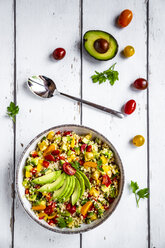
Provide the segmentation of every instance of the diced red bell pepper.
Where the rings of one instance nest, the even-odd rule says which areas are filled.
[[[25,189],[25,194],[29,194],[29,189]]]
[[[106,185],[107,188],[112,182],[108,175],[103,175],[103,177],[102,184]]]
[[[86,150],[87,152],[91,152],[92,150],[92,146],[90,145],[88,146],[87,146]]]
[[[38,153],[36,152],[34,152],[30,155],[34,158],[38,157]]]
[[[46,169],[49,165],[49,162],[45,160],[43,161],[43,165]]]
[[[69,131],[65,131],[63,134],[63,136],[66,136],[71,134],[71,132]]]
[[[48,224],[50,225],[55,224],[55,223],[53,219],[49,219],[51,220],[48,220]]]
[[[37,168],[33,168],[32,170],[31,168],[31,172],[34,176],[36,174],[37,170]]]
[[[55,159],[53,155],[49,154],[50,155],[46,155],[45,158],[46,160],[50,161],[54,161],[55,163]]]
[[[73,206],[72,207],[71,203],[68,203],[66,206],[66,210],[72,214],[74,214],[76,211],[76,206],[75,205]]]
[[[59,131],[56,132],[57,135],[62,133]]]
[[[79,164],[82,166],[84,164],[84,160],[82,158],[80,161],[79,159]]]
[[[60,153],[60,151],[58,150],[54,150],[54,152],[53,150],[51,154],[55,156],[59,155]]]
[[[87,146],[87,144],[82,144],[81,147],[81,152],[83,153]]]

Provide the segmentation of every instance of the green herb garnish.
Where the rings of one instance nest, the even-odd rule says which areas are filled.
[[[71,166],[77,170],[81,169],[80,168],[80,166],[79,162],[75,161],[74,163],[71,163]]]
[[[58,219],[57,217],[57,223],[60,228],[65,228],[67,225],[64,218],[63,217],[59,217]]]
[[[100,73],[96,71],[95,72],[96,74],[92,75],[94,76],[91,76],[93,83],[95,83],[99,82],[99,84],[100,84],[106,81],[107,80],[109,80],[109,83],[112,85],[114,85],[115,81],[120,79],[119,78],[119,76],[118,78],[119,74],[118,71],[115,71],[114,68],[116,64],[116,63],[114,64],[107,70]]]
[[[97,161],[97,169],[103,172],[104,172],[103,168],[102,167],[102,160],[98,160],[100,161]]]
[[[140,189],[139,188],[139,187],[137,183],[138,182],[133,182],[132,180],[130,185],[132,190],[132,191],[135,195],[136,202],[138,207],[139,207],[139,200],[141,199],[148,198],[149,196],[149,190],[148,188]]]
[[[15,119],[16,113],[17,115],[19,111],[19,107],[15,105],[15,103],[14,102],[10,102],[10,104],[7,108],[7,113],[9,117],[11,117],[15,124]]]

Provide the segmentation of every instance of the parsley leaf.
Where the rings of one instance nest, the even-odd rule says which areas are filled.
[[[94,72],[97,73],[91,76],[93,83],[95,83],[99,82],[99,84],[100,84],[106,81],[107,79],[111,85],[114,85],[115,81],[120,79],[119,78],[119,76],[118,78],[119,74],[118,71],[115,71],[114,68],[116,64],[116,63],[112,65],[109,69],[104,71],[100,73],[96,71]]]
[[[147,188],[141,189],[140,190],[138,185],[137,182],[134,182],[132,180],[130,185],[132,189],[132,191],[135,195],[136,202],[138,207],[139,207],[139,203],[140,199],[148,198],[149,196],[149,189]]]
[[[71,163],[71,166],[77,170],[81,169],[80,168],[80,166],[79,162],[75,161],[74,163]]]
[[[98,160],[100,161],[97,161],[97,169],[103,172],[104,172],[103,168],[102,167],[102,160]]]
[[[15,122],[15,117],[17,113],[18,115],[19,109],[19,107],[15,105],[15,103],[14,102],[10,102],[10,104],[7,108],[7,113],[9,117],[11,117],[14,122]]]
[[[57,217],[57,222],[59,227],[61,228],[65,228],[67,225],[64,218],[63,217],[59,217],[58,219]]]

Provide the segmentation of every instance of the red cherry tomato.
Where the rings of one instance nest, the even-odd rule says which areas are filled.
[[[131,10],[127,9],[123,11],[122,11],[119,17],[117,23],[118,21],[118,25],[121,27],[125,27],[128,26],[128,25],[131,21],[133,17],[133,14]]]
[[[63,59],[66,53],[65,49],[61,48],[58,48],[54,50],[53,55],[54,59],[59,60]]]
[[[124,109],[125,114],[129,114],[128,115],[133,113],[135,111],[136,107],[136,102],[134,100],[130,100],[125,104]]]
[[[148,83],[147,80],[146,80],[143,78],[139,78],[135,80],[134,84],[133,84],[136,89],[143,90],[147,88],[148,87]]]
[[[25,194],[29,194],[29,189],[25,189]]]
[[[82,144],[81,147],[81,152],[83,153],[87,146],[87,144]]]
[[[31,156],[34,158],[38,157],[38,153],[37,152],[33,152]]]
[[[107,188],[112,182],[108,175],[103,175],[103,177],[102,184],[106,185]]]
[[[53,155],[49,154],[50,155],[46,155],[45,158],[46,160],[50,161],[54,161],[55,163],[55,157],[54,159]]]
[[[35,175],[37,171],[36,167],[35,169],[34,167],[31,171],[32,174]]]
[[[49,165],[49,162],[45,160],[43,161],[43,165],[46,169]]]
[[[73,175],[77,172],[76,171],[70,164],[66,162],[66,163],[63,164],[63,169],[66,174],[71,175]]]
[[[54,150],[51,154],[55,156],[59,155],[60,153],[60,151],[58,150]]]
[[[92,146],[90,145],[88,146],[87,146],[86,150],[87,152],[91,152],[92,148]]]

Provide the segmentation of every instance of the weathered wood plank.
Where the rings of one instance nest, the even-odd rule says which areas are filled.
[[[147,201],[140,202],[140,208],[138,209],[135,202],[134,195],[129,193],[128,186],[131,180],[137,181],[141,187],[146,186],[147,182],[147,144],[140,148],[136,148],[129,142],[136,134],[141,134],[147,139],[146,96],[146,91],[140,92],[134,91],[130,86],[137,77],[146,77],[146,3],[143,1],[134,1],[130,0],[125,3],[125,1],[111,1],[105,0],[93,2],[89,0],[83,0],[83,33],[89,30],[96,29],[104,30],[111,33],[119,41],[119,54],[111,61],[104,62],[96,61],[91,58],[84,52],[83,59],[83,98],[115,109],[120,110],[125,102],[130,99],[135,99],[137,103],[137,110],[131,115],[122,120],[100,112],[88,108],[83,106],[83,124],[95,128],[106,136],[116,147],[122,159],[125,171],[125,189],[120,203],[113,215],[102,225],[89,233],[83,234],[83,247],[97,248],[101,246],[105,248],[114,247],[122,248],[135,247],[147,247]],[[100,72],[108,68],[117,61],[116,69],[120,72],[120,80],[113,87],[107,83],[100,85],[92,83],[90,77],[96,70]],[[127,8],[132,9],[134,16],[130,25],[124,29],[120,29],[115,26],[115,20],[122,10]],[[120,53],[126,45],[133,45],[135,48],[135,55],[131,58],[126,59],[122,57]]]
[[[0,172],[0,187],[1,191],[0,196],[0,210],[1,214],[0,229],[0,247],[10,247],[12,242],[12,194],[13,172],[13,125],[12,120],[9,119],[6,114],[7,107],[13,99],[13,91],[14,87],[13,80],[14,76],[13,75],[14,52],[13,40],[14,36],[13,35],[14,30],[13,19],[13,8],[12,1],[7,0],[5,1],[0,1],[0,32],[1,30],[0,41],[1,52],[0,67],[1,94],[0,101],[1,110],[0,121],[0,130],[1,144],[0,155],[1,159]]]
[[[165,2],[160,0],[155,3],[153,0],[149,2],[149,87],[149,112],[150,134],[149,138],[150,142],[150,199],[151,239],[151,247],[160,248],[165,248],[165,214],[164,216],[165,208],[165,195],[163,190],[164,188],[164,174],[165,170],[164,163],[164,151],[165,147],[164,130],[164,122],[165,90],[164,74],[165,54],[164,44],[165,36],[165,31],[164,27],[165,17],[164,12],[165,6]]]
[[[80,95],[80,52],[78,46],[80,38],[79,27],[79,2],[75,0],[69,2],[65,0],[59,1],[48,1],[42,0],[32,1],[34,0],[24,1],[18,0],[17,3],[17,99],[21,109],[17,124],[17,157],[19,157],[24,148],[20,145],[26,146],[32,138],[42,131],[52,126],[64,123],[79,123],[80,119],[80,112],[78,104],[70,100],[58,97],[48,100],[41,100],[32,95],[26,88],[24,84],[29,76],[38,74],[45,75],[55,80],[59,90],[78,96]],[[48,246],[52,247],[56,246],[61,247],[79,247],[79,235],[59,235],[43,229],[31,220],[25,213],[17,198],[16,200],[15,231],[15,237],[14,244],[16,248],[22,247],[31,247],[40,248]],[[64,47],[66,50],[66,55],[64,59],[60,61],[55,61],[50,58],[50,55],[56,47]]]

